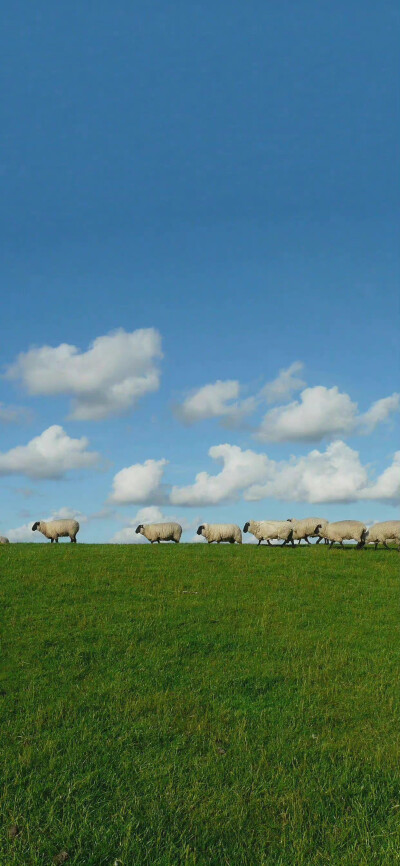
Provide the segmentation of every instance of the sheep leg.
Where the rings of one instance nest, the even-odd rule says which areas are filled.
[[[317,541],[316,544],[318,544],[322,541],[322,537],[320,536],[319,536]]]
[[[330,543],[330,549],[331,549],[334,543],[333,539]]]
[[[261,544],[261,538],[258,542],[258,545],[256,546],[260,546]]]
[[[386,541],[383,541],[383,545],[387,550],[391,550],[390,549],[387,544]]]
[[[304,537],[304,538],[308,545],[312,544],[310,543],[307,535],[305,536]]]
[[[376,550],[378,546],[378,542],[375,542],[374,545],[374,549],[376,552]]]

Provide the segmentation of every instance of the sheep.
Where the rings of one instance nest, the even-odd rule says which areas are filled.
[[[364,547],[368,533],[367,527],[362,522],[353,520],[345,520],[326,524],[324,529],[320,523],[315,529],[315,532],[319,534],[330,542],[330,548],[335,542],[339,542],[343,548],[343,540],[356,540],[358,549]]]
[[[321,534],[317,533],[316,528],[318,525],[323,529],[327,526],[328,521],[324,519],[309,517],[310,518],[298,519],[288,519],[288,522],[292,523],[293,527],[293,541],[297,539],[300,545],[303,538],[309,545],[308,536],[315,537],[319,535],[317,543],[318,545],[322,539]]]
[[[225,542],[242,544],[242,534],[238,525],[234,524],[208,524],[206,523],[199,526],[197,530],[197,535],[202,535],[210,545],[213,542]]]
[[[275,539],[279,539],[283,540],[283,547],[287,542],[292,541],[293,531],[293,527],[291,523],[287,521],[255,521],[251,520],[246,522],[243,528],[243,533],[251,532],[258,541],[258,547],[264,539],[270,546],[270,540]]]
[[[400,552],[400,521],[393,520],[391,521],[381,522],[373,525],[369,530],[367,539],[367,543],[374,543],[375,551],[379,543],[382,543],[385,548],[389,549],[386,541],[393,540],[397,543],[399,552]]]
[[[74,519],[57,519],[59,520],[45,521],[36,521],[32,527],[32,531],[38,530],[47,538],[52,542],[58,543],[59,537],[70,537],[71,543],[76,543],[76,536],[79,530],[79,523]]]
[[[0,537],[0,544],[7,544],[9,543],[9,539],[5,537],[1,536]]]
[[[136,529],[136,534],[141,534],[152,543],[164,541],[174,541],[175,543],[179,543],[182,532],[182,527],[179,523],[172,522],[164,523],[140,524]]]

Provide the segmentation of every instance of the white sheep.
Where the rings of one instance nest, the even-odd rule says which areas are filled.
[[[197,535],[202,535],[210,545],[213,541],[217,543],[225,542],[242,544],[242,534],[239,526],[235,524],[208,524],[206,523],[199,526],[197,530]]]
[[[343,540],[353,540],[357,541],[357,547],[360,548],[364,546],[368,533],[366,525],[359,521],[351,520],[346,520],[330,523],[323,528],[321,524],[317,526],[315,531],[330,542],[330,548],[336,542],[340,543],[343,548]]]
[[[288,519],[288,522],[292,523],[293,527],[293,541],[297,539],[300,545],[303,538],[309,545],[310,543],[307,537],[318,537],[317,545],[322,539],[322,535],[316,531],[317,525],[323,529],[327,526],[328,522],[326,519],[309,517],[309,518],[299,519]]]
[[[140,524],[136,529],[136,534],[141,534],[152,543],[164,541],[174,541],[175,543],[179,543],[182,533],[182,527],[179,523],[172,522],[164,523]]]
[[[394,541],[397,543],[399,552],[400,552],[400,521],[393,520],[391,521],[381,522],[373,525],[369,530],[367,539],[367,543],[374,543],[375,549],[376,550],[379,543],[382,543],[384,547],[388,549],[387,541]]]
[[[243,530],[244,533],[251,532],[258,541],[259,546],[264,539],[270,546],[270,541],[278,539],[283,540],[283,547],[288,542],[292,541],[293,531],[293,525],[288,521],[256,521],[250,520],[244,525]]]
[[[0,544],[7,544],[9,543],[9,539],[5,537],[1,536],[0,537]]]
[[[70,537],[71,543],[76,543],[76,536],[80,528],[77,520],[67,518],[69,519],[61,519],[50,521],[36,521],[32,527],[32,531],[39,530],[46,538],[50,539],[51,543],[55,542],[58,543],[59,537]]]

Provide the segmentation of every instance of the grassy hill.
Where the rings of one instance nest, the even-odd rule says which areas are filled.
[[[0,692],[1,792],[0,864],[46,865],[62,850],[68,851],[70,866],[207,866],[340,866],[400,863],[400,710],[399,557],[396,552],[318,547],[293,549],[194,545],[98,546],[61,544],[11,545],[0,549],[0,590],[2,648]],[[7,837],[12,824],[21,830],[13,840]]]

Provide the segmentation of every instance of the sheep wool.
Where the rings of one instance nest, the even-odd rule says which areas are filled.
[[[389,549],[387,545],[387,541],[394,541],[397,543],[399,552],[400,552],[400,521],[393,520],[391,521],[381,522],[373,525],[369,530],[367,539],[367,543],[374,543],[375,549],[376,550],[379,543],[382,543],[385,548]]]
[[[179,543],[182,533],[182,527],[179,523],[172,522],[167,523],[141,524],[136,528],[136,534],[141,534],[152,543],[164,541],[174,541],[175,543]]]
[[[7,544],[9,543],[9,539],[5,537],[1,536],[0,537],[0,544]]]
[[[69,537],[72,543],[76,543],[76,536],[79,530],[79,523],[74,519],[57,519],[59,520],[47,521],[36,521],[32,527],[32,531],[38,530],[48,539],[50,539],[51,543],[55,542],[58,543],[59,537]]]
[[[366,525],[359,521],[351,520],[346,520],[326,524],[326,528],[322,528],[320,524],[316,528],[316,532],[329,541],[331,547],[336,542],[340,543],[343,547],[343,540],[356,540],[358,547],[363,547],[365,543],[368,533]]]
[[[316,531],[316,527],[320,526],[323,530],[329,522],[325,519],[310,517],[309,518],[299,519],[287,519],[293,526],[293,540],[298,540],[300,544],[303,538],[309,545],[310,543],[307,537],[318,537],[317,545],[322,539],[321,533]]]
[[[242,544],[242,534],[239,526],[234,524],[210,524],[206,523],[199,526],[197,530],[197,535],[202,535],[210,545],[213,541],[217,543],[225,542]]]
[[[244,525],[243,530],[244,533],[251,532],[258,541],[259,546],[264,539],[270,545],[270,540],[283,540],[284,546],[287,542],[292,541],[293,531],[293,526],[291,522],[287,521],[256,521],[250,520]]]

